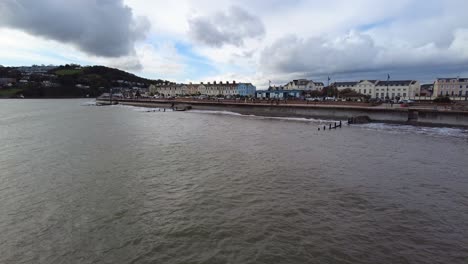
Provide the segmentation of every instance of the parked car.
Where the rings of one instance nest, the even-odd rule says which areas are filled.
[[[415,103],[415,101],[408,99],[403,99],[405,100],[401,100],[397,103],[404,104],[411,104]]]

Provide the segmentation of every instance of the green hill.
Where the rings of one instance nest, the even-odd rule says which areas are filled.
[[[163,80],[152,80],[140,77],[130,73],[117,69],[101,66],[90,66],[82,67],[74,64],[60,66],[46,72],[28,74],[25,72],[13,67],[2,67],[0,70],[0,78],[5,77],[14,77],[17,81],[13,86],[5,87],[0,87],[1,92],[0,97],[14,97],[22,93],[27,98],[39,98],[48,97],[52,98],[69,97],[96,97],[102,94],[109,91],[111,87],[120,87],[129,88],[133,87],[146,88],[150,85],[163,82]]]

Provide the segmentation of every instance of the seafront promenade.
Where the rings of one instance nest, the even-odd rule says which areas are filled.
[[[341,120],[346,120],[350,118],[361,116],[367,116],[374,122],[379,122],[416,125],[462,127],[468,127],[468,112],[465,105],[424,103],[419,103],[409,106],[397,104],[386,104],[374,105],[370,103],[356,102],[311,102],[300,100],[281,101],[251,100],[207,100],[187,99],[182,98],[178,99],[113,99],[113,103],[145,107],[184,108],[197,110],[220,111],[228,111],[246,115],[251,115],[281,117],[326,118]],[[109,104],[109,99],[97,99],[98,103],[105,104]]]

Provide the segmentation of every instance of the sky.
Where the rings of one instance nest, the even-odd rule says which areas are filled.
[[[294,79],[304,78],[327,83],[329,75],[332,81],[371,79],[386,79],[388,74],[394,79],[414,79],[426,83],[440,77],[468,76],[468,1],[464,0],[277,0],[172,0],[0,0],[0,66],[16,66],[37,64],[54,65],[74,63],[85,65],[102,65],[119,68],[147,78],[168,80],[180,83],[194,82],[225,81],[251,82],[260,89],[268,87],[270,80],[273,85],[282,85]]]

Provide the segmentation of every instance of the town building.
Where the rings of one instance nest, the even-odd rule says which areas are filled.
[[[299,98],[304,95],[304,91],[302,90],[264,90],[260,91],[257,91],[255,97],[258,99],[280,99],[295,98]]]
[[[240,96],[255,96],[256,87],[249,83],[225,82],[219,82],[215,81],[213,82],[195,84],[191,83],[187,85],[183,84],[168,83],[168,82],[150,86],[150,93],[155,94],[159,94],[163,96],[168,97],[186,95],[199,95],[231,97]]]
[[[375,80],[360,80],[360,81],[356,83],[354,90],[359,93],[370,97],[372,98],[376,98],[376,86],[379,81]]]
[[[403,99],[408,99],[415,98],[416,95],[419,95],[421,87],[419,81],[413,80],[396,80],[394,81],[378,81],[375,87],[375,92],[373,98],[379,98],[384,99],[388,97],[390,99],[394,99],[398,98]]]
[[[355,89],[358,82],[353,81],[351,82],[335,82],[330,85],[330,86],[339,90],[350,89],[354,90]]]
[[[371,98],[379,98],[383,99],[387,98],[387,87],[388,89],[388,98],[393,99],[397,98],[403,99],[414,98],[415,96],[419,96],[420,90],[420,82],[413,80],[400,80],[390,81],[368,80],[361,80],[357,82],[334,82],[331,86],[339,90],[349,89],[353,90],[358,93],[368,96]]]
[[[436,96],[465,97],[468,96],[468,78],[439,78],[434,82],[434,87],[433,94]]]
[[[297,90],[310,91],[314,90],[319,91],[323,89],[325,85],[321,82],[315,82],[311,80],[303,79],[297,79],[299,80],[294,80],[285,85],[284,88],[286,90]]]
[[[421,97],[432,97],[433,95],[434,88],[434,84],[422,84],[421,87],[419,95]]]
[[[237,85],[237,94],[239,94],[241,96],[255,96],[256,88],[255,86],[250,83],[241,83]]]
[[[14,83],[16,83],[16,79],[12,78],[0,78],[0,87],[6,86],[10,86]]]

